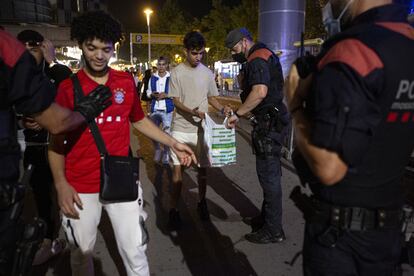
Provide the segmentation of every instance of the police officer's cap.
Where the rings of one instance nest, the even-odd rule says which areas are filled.
[[[17,39],[23,43],[33,42],[35,43],[39,43],[43,42],[44,38],[39,32],[33,30],[27,29],[29,30],[24,30],[20,32],[17,36]]]
[[[249,31],[245,27],[241,27],[233,30],[229,32],[226,38],[225,43],[225,47],[229,48],[230,49],[234,47],[241,39],[246,37],[250,39],[251,39],[251,35]]]

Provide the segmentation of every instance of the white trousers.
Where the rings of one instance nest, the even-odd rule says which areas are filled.
[[[118,249],[123,261],[128,276],[149,276],[149,270],[147,258],[145,253],[148,236],[144,223],[147,215],[143,209],[143,203],[141,186],[139,188],[139,197],[137,201],[120,203],[101,203],[99,200],[99,194],[79,194],[83,204],[83,209],[81,210],[76,207],[79,213],[80,219],[72,219],[68,218],[63,215],[62,224],[71,249],[71,264],[73,276],[89,276],[94,275],[93,260],[92,256],[97,236],[97,229],[101,216],[102,208],[105,208],[112,225]]]

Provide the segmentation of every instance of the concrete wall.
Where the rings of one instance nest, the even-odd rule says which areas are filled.
[[[300,40],[301,34],[304,30],[305,12],[305,0],[259,0],[259,41],[265,43],[268,47],[274,51],[281,50],[283,55],[280,58],[285,76],[294,60],[296,59],[298,50],[293,45],[294,42]]]
[[[70,27],[64,27],[60,26],[60,27],[48,25],[40,25],[26,24],[24,25],[2,25],[5,29],[5,30],[9,32],[15,36],[20,32],[26,29],[31,29],[36,31],[42,34],[46,38],[52,41],[55,47],[68,46],[77,46],[76,42],[70,40]]]

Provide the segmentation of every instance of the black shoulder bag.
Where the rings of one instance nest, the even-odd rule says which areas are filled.
[[[100,200],[104,202],[122,202],[135,201],[138,197],[139,171],[139,159],[131,156],[113,156],[108,154],[105,144],[94,119],[88,123],[88,124],[97,146],[100,156],[100,193],[99,191]],[[71,77],[74,87],[75,103],[84,96],[79,80],[75,73]],[[96,89],[101,89],[103,85],[99,85]]]

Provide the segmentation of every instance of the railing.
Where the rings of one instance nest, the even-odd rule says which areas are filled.
[[[219,89],[219,94],[220,96],[229,97],[237,97],[237,99],[240,95],[240,94],[242,91],[238,89],[234,90],[231,90]]]

